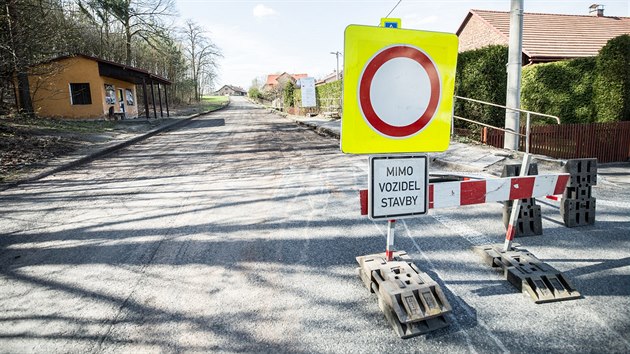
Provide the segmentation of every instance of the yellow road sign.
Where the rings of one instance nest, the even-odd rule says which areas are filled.
[[[399,18],[381,18],[380,25],[380,27],[393,28],[401,28],[401,19]]]
[[[350,25],[345,29],[343,99],[343,113],[341,127],[341,150],[345,153],[361,154],[427,152],[444,151],[449,147],[456,63],[457,59],[458,39],[455,34],[368,26]]]

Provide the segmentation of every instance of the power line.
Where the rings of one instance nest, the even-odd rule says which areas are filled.
[[[399,0],[398,2],[385,17],[385,18],[389,17],[389,16],[398,6],[402,1],[403,0]]]

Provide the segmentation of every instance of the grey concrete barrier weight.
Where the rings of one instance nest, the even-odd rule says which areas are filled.
[[[564,223],[568,227],[576,227],[594,224],[596,213],[596,199],[592,195],[592,186],[597,185],[597,159],[593,158],[586,159],[576,159],[568,160],[563,170],[571,175],[562,197],[560,205],[560,210]]]
[[[543,233],[541,211],[541,207],[536,204],[535,198],[522,199],[520,210],[518,216],[516,232],[515,237],[542,235]],[[520,164],[504,165],[501,177],[511,177],[520,175]],[[503,202],[503,221],[504,225],[507,229],[509,223],[510,213],[513,205],[512,201]],[[529,168],[528,175],[537,175],[538,173],[537,163],[531,163]]]

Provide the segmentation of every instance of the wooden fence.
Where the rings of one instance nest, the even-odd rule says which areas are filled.
[[[597,158],[600,163],[626,161],[630,160],[630,121],[624,122],[581,124],[544,125],[530,127],[530,153],[539,154],[561,159],[582,158]],[[502,148],[504,143],[504,132],[494,129],[485,128],[481,133],[480,141],[489,145]],[[525,152],[525,137],[520,138],[520,150]],[[525,134],[525,127],[521,127],[521,134]]]

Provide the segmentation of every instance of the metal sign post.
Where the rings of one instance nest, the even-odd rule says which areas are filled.
[[[388,220],[386,252],[357,257],[360,267],[359,273],[366,286],[379,297],[379,305],[390,323],[402,338],[421,334],[449,325],[445,315],[452,310],[439,285],[415,266],[405,252],[394,250],[396,219],[415,217],[428,213],[428,156],[420,153],[444,151],[449,147],[458,41],[455,34],[400,29],[400,19],[383,18],[380,27],[350,25],[345,29],[343,97],[343,110],[340,145],[342,152],[352,154],[410,154],[406,155],[379,155],[370,157],[368,202],[366,209],[371,220]]]
[[[369,183],[368,204],[368,216],[373,220],[388,219],[386,254],[387,261],[393,261],[395,224],[396,220],[391,217],[402,218],[413,217],[427,213],[428,207],[428,157],[424,155],[401,155],[397,156],[388,155],[384,156],[373,156],[369,158],[369,170],[368,179]]]
[[[394,243],[394,239],[395,225],[396,220],[389,220],[388,223],[387,236],[386,257],[386,258],[388,262],[393,260]]]

